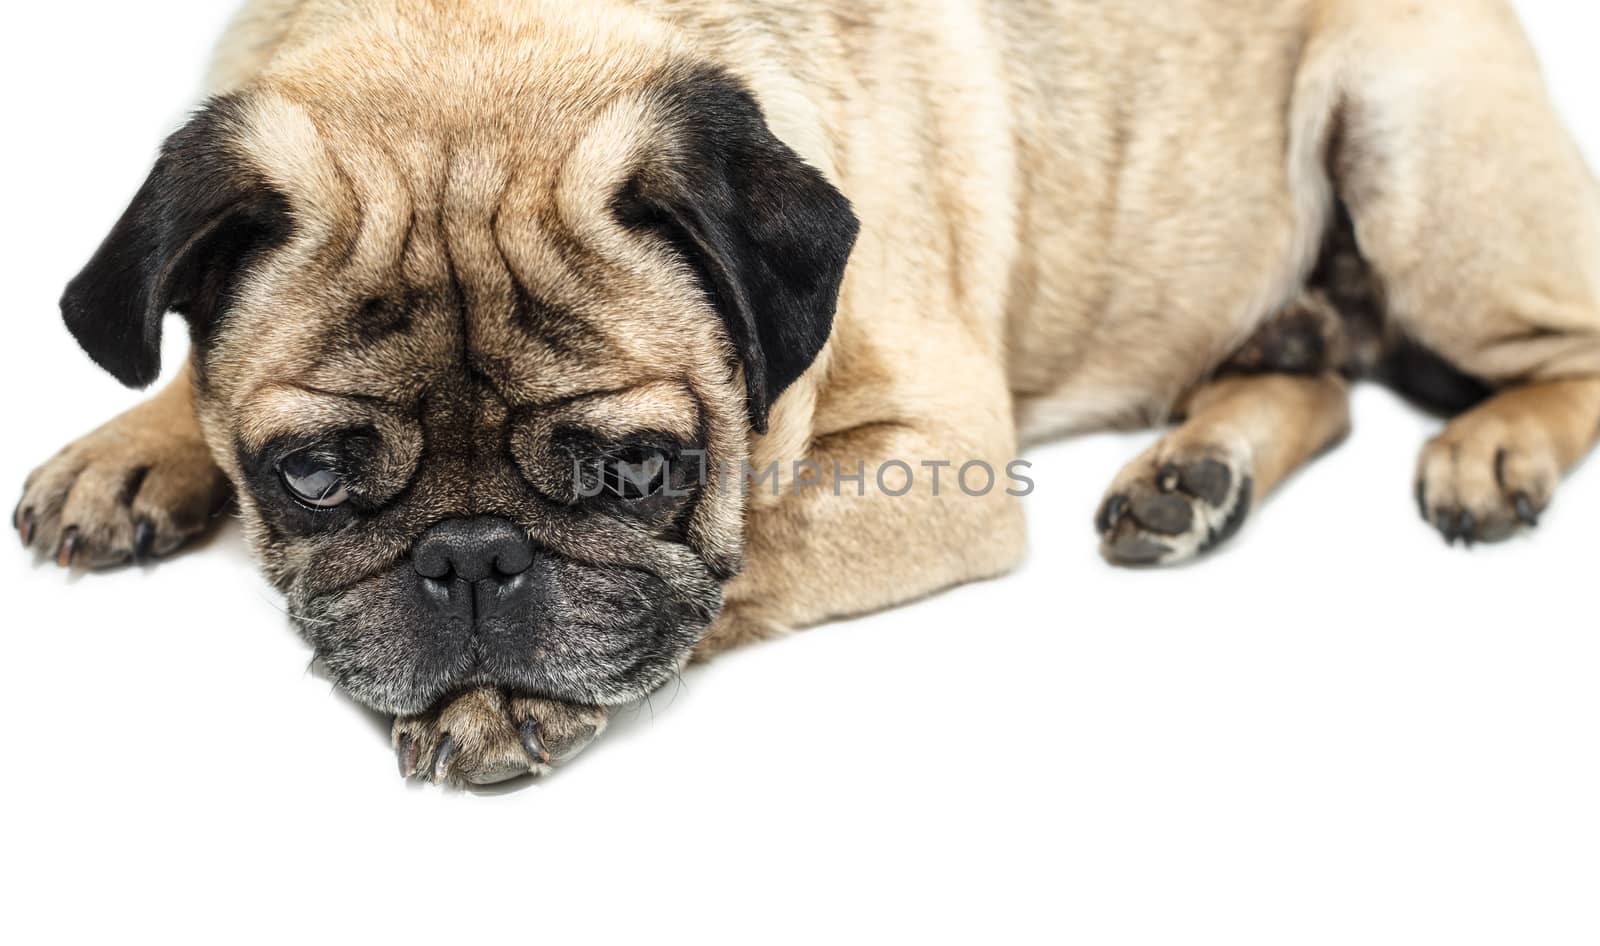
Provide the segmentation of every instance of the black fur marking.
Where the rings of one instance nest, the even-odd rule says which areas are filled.
[[[1292,309],[1263,324],[1242,350],[1228,364],[1229,373],[1247,374],[1282,373],[1301,375],[1317,375],[1336,367],[1329,364],[1329,346],[1323,335],[1322,321],[1313,313],[1302,309]]]
[[[1416,343],[1403,340],[1386,354],[1376,374],[1377,378],[1417,406],[1438,414],[1450,416],[1469,410],[1487,400],[1493,392],[1488,384],[1456,368],[1434,352]]]
[[[1225,363],[1219,374],[1285,373],[1303,375],[1337,371],[1353,379],[1370,378],[1387,385],[1421,408],[1449,416],[1475,407],[1493,393],[1489,384],[1454,367],[1433,351],[1401,335],[1388,324],[1387,302],[1381,278],[1362,256],[1349,210],[1341,201],[1327,235],[1316,266],[1308,279],[1305,298],[1263,322],[1248,342]],[[1515,338],[1534,341],[1542,335],[1538,329]]]
[[[68,329],[95,362],[128,386],[146,386],[159,375],[162,317],[170,310],[186,316],[197,343],[203,345],[225,313],[241,276],[260,255],[286,241],[293,227],[287,200],[248,167],[229,142],[243,125],[243,107],[237,97],[214,98],[164,144],[155,168],[84,270],[68,284],[60,305]]]
[[[666,93],[684,159],[678,167],[644,167],[614,195],[613,210],[626,226],[662,238],[694,268],[709,300],[719,311],[744,369],[752,428],[764,433],[772,404],[812,363],[830,335],[843,273],[860,226],[846,198],[769,131],[756,99],[735,77],[706,67],[673,82]]]

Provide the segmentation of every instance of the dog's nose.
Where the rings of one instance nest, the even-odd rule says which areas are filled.
[[[434,526],[417,542],[412,554],[414,569],[421,577],[443,581],[452,578],[471,583],[493,579],[504,580],[523,573],[532,565],[534,553],[533,543],[525,532],[509,521],[496,517],[484,517],[446,520]]]

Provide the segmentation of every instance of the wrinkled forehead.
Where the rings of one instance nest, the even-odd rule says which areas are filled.
[[[207,361],[224,368],[227,398],[240,410],[266,394],[292,388],[411,406],[433,393],[474,388],[516,409],[677,381],[684,387],[727,382],[729,353],[715,318],[681,259],[619,221],[612,207],[640,148],[650,147],[657,128],[648,100],[626,97],[565,128],[548,128],[537,144],[477,124],[475,132],[431,137],[359,123],[349,128],[283,98],[265,97],[240,149],[289,201],[296,225],[289,242],[250,270]]]
[[[369,416],[398,416],[463,431],[493,429],[529,412],[570,414],[598,427],[609,409],[650,421],[654,430],[693,432],[703,411],[703,381],[727,374],[727,367],[716,368],[715,344],[693,319],[641,349],[627,325],[639,300],[601,290],[567,303],[506,267],[499,280],[470,281],[461,274],[437,284],[403,284],[378,293],[357,292],[292,306],[301,324],[280,343],[261,343],[247,321],[229,328],[229,345],[250,367],[231,369],[233,414],[257,428],[255,439],[350,426]],[[274,315],[294,293],[285,293],[271,304],[249,309],[247,319],[269,322],[280,335],[292,317]]]

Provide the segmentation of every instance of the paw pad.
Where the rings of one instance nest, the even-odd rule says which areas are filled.
[[[1097,513],[1096,526],[1102,537],[1102,553],[1113,564],[1136,566],[1169,564],[1195,557],[1237,533],[1248,513],[1252,484],[1245,461],[1227,461],[1207,452],[1193,457],[1170,459],[1158,463],[1145,456],[1125,470]]]

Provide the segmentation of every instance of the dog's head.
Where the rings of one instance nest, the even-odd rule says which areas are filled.
[[[775,398],[811,365],[826,341],[856,223],[845,198],[770,131],[751,92],[723,71],[658,57],[586,59],[587,52],[482,49],[466,36],[459,47],[336,49],[280,69],[255,86],[209,103],[170,140],[132,205],[62,300],[66,324],[95,361],[131,386],[157,377],[160,323],[169,310],[186,316],[197,348],[197,408],[214,454],[235,483],[249,540],[327,668],[359,700],[386,711],[416,713],[462,687],[484,684],[576,702],[614,704],[644,694],[675,672],[719,609],[722,583],[739,569],[744,509],[739,484],[701,471],[741,467],[751,429],[762,431]]]

